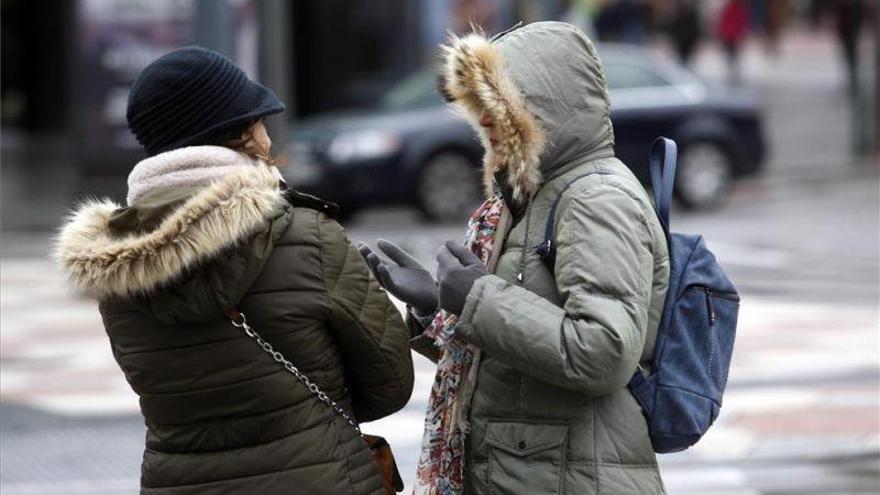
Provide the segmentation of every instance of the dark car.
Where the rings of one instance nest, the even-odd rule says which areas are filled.
[[[293,128],[293,164],[284,171],[289,181],[297,187],[341,203],[349,212],[366,205],[397,203],[415,204],[429,219],[441,221],[460,220],[479,202],[482,147],[469,125],[442,101],[437,91],[433,71],[423,69],[391,88],[374,108],[352,112],[328,114],[303,120]],[[647,152],[656,136],[664,135],[677,141],[680,147],[676,194],[682,205],[701,209],[716,206],[723,200],[733,179],[758,172],[763,161],[764,147],[760,116],[754,101],[747,95],[727,87],[712,88],[678,64],[636,48],[606,45],[600,49],[611,95],[617,154],[643,182],[649,183]]]

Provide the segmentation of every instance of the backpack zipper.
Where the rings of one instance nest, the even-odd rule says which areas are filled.
[[[713,291],[706,286],[698,285],[693,285],[688,288],[688,290],[694,289],[703,291],[705,295],[706,304],[708,315],[709,325],[713,327],[717,319],[717,317],[712,299],[714,297],[739,303],[740,299],[736,294],[732,293],[719,292]]]
[[[713,297],[727,300],[736,302],[740,302],[740,297],[734,292],[723,292],[715,291],[704,285],[697,284],[688,285],[685,289],[685,293],[687,291],[697,290],[703,292],[707,292]]]
[[[709,322],[710,326],[714,326],[716,320],[716,316],[713,305],[711,300],[712,294],[708,287],[704,287],[706,298],[707,308],[709,316]]]
[[[708,291],[711,296],[714,297],[731,301],[739,302],[740,300],[737,294],[724,292],[713,291],[707,287],[702,287],[707,291]]]
[[[713,291],[708,287],[701,285],[692,285],[687,287],[686,291],[695,290],[699,290],[705,294],[705,302],[708,315],[708,319],[710,326],[714,326],[717,319],[717,316],[712,299],[714,297],[734,302],[739,303],[740,299],[736,293],[719,292]]]

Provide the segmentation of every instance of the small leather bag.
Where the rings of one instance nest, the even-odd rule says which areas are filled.
[[[312,394],[327,405],[346,421],[365,442],[371,451],[379,469],[385,490],[390,495],[403,491],[404,486],[390,446],[385,438],[379,436],[364,434],[355,420],[292,363],[256,332],[248,323],[244,314],[234,308],[229,311],[227,315],[234,326],[242,329],[247,336],[255,340],[257,344],[279,364],[292,374],[309,389]]]
[[[390,445],[384,437],[366,434],[362,434],[362,436],[373,453],[374,459],[377,462],[386,492],[390,495],[403,491],[404,485],[394,458]]]

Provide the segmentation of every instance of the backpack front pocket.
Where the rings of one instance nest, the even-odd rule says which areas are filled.
[[[739,295],[732,293],[718,292],[705,286],[693,285],[686,290],[679,304],[690,312],[675,315],[688,322],[686,328],[692,332],[691,344],[695,347],[687,351],[694,357],[693,362],[701,366],[682,377],[682,382],[676,384],[690,391],[711,390],[710,398],[720,403],[722,394],[725,389],[734,339],[739,303]],[[681,354],[685,349],[679,348],[677,354]],[[701,382],[693,380],[703,380],[701,388]]]
[[[565,463],[568,432],[568,424],[505,422],[490,422],[487,426],[485,441],[489,448],[488,482],[492,487],[492,494],[521,494],[526,493],[540,495],[562,493],[563,472]]]

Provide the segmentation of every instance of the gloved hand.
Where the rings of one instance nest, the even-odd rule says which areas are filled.
[[[467,296],[476,280],[488,274],[483,262],[469,250],[454,241],[447,241],[439,250],[437,255],[438,267],[438,292],[439,304],[441,308],[456,315],[460,315],[463,310]]]
[[[412,256],[396,245],[381,238],[377,244],[379,250],[390,259],[384,259],[372,251],[367,244],[361,243],[358,248],[360,253],[365,259],[369,268],[382,287],[397,298],[411,306],[416,313],[423,316],[431,315],[438,309],[437,285],[431,274]]]

